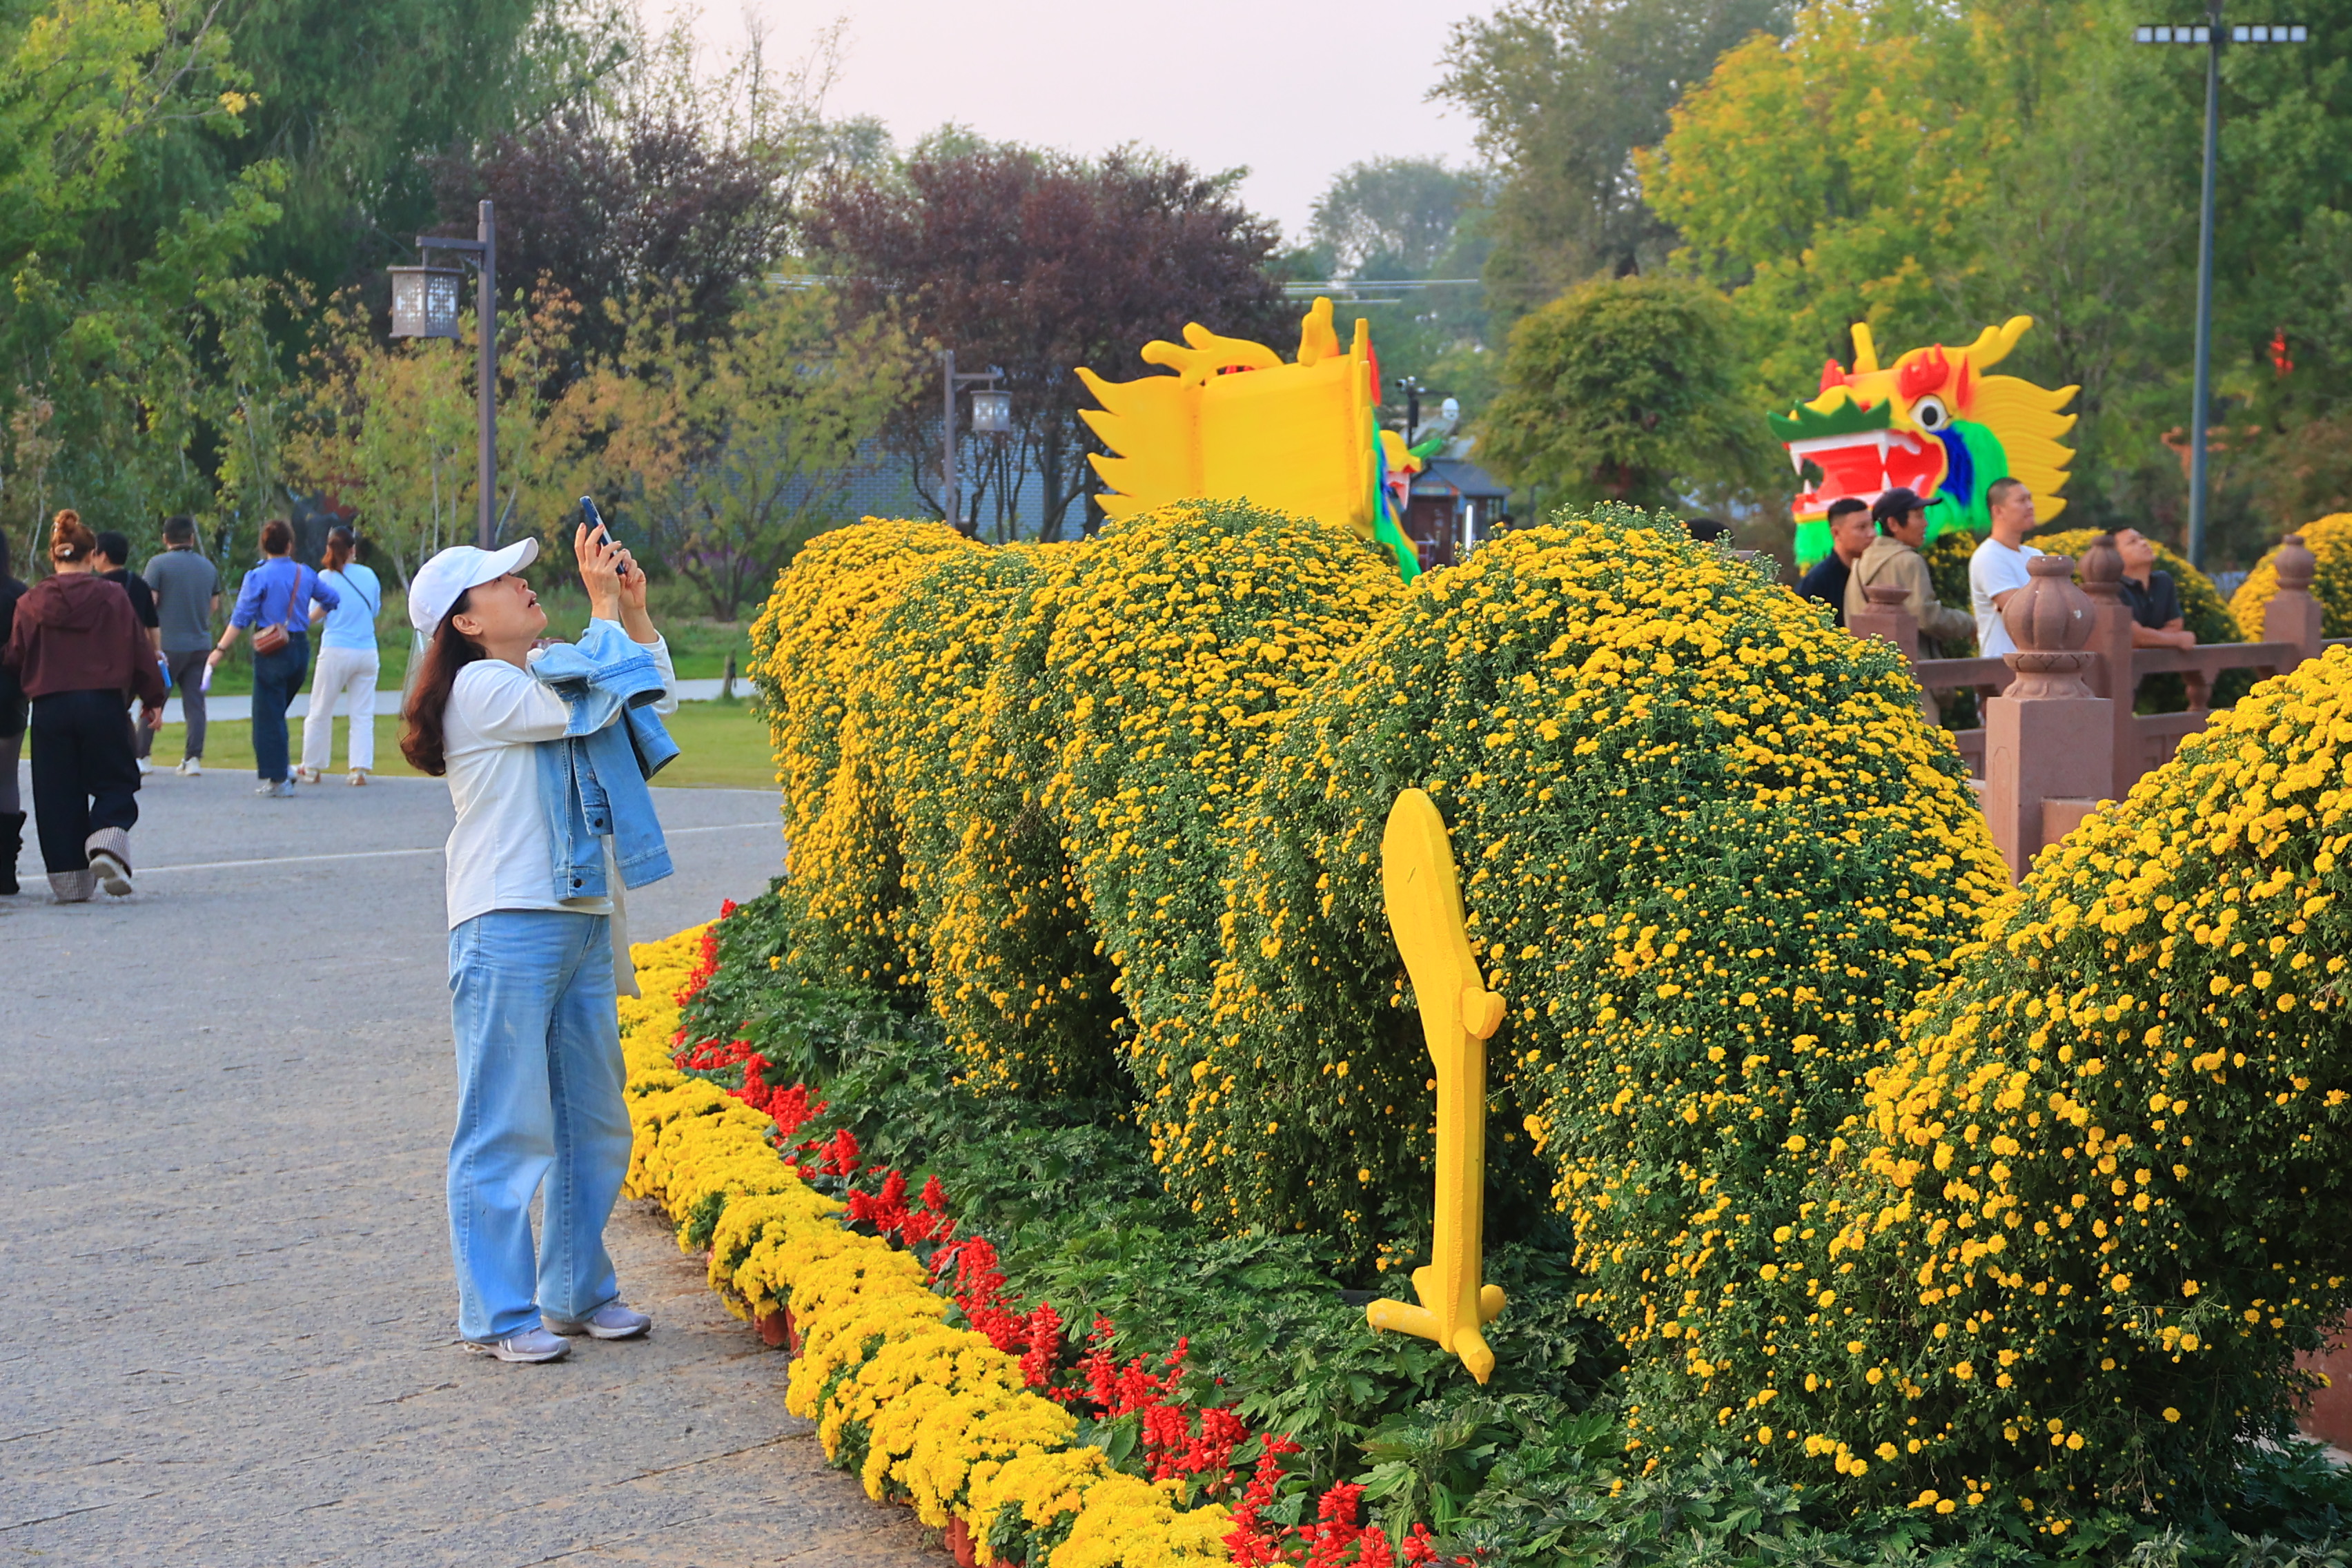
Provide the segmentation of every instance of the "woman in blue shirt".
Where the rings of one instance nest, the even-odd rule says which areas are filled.
[[[330,531],[320,578],[341,595],[341,604],[331,612],[312,608],[311,622],[324,622],[320,648],[304,724],[301,763],[294,774],[300,783],[316,784],[331,765],[333,721],[338,705],[348,692],[350,709],[348,752],[350,785],[364,785],[373,766],[373,723],[379,658],[375,623],[382,603],[382,587],[373,571],[353,560],[356,540],[350,527],[339,524]]]
[[[292,560],[293,529],[285,519],[271,519],[260,535],[266,561],[245,574],[226,632],[207,659],[207,669],[216,668],[242,629],[252,630],[255,643],[252,733],[258,781],[256,794],[290,799],[295,790],[289,763],[289,732],[284,714],[308,671],[310,607],[314,601],[331,611],[341,604],[341,595],[310,569]]]

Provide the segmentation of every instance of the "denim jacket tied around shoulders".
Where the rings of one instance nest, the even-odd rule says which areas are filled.
[[[646,782],[679,752],[650,706],[666,695],[663,676],[652,658],[614,624],[593,620],[577,643],[553,645],[533,656],[530,671],[565,701],[570,716],[564,738],[537,744],[536,760],[543,811],[554,832],[554,895],[559,899],[609,896],[602,839],[611,837],[614,865],[625,888],[634,889],[671,875],[673,868]]]

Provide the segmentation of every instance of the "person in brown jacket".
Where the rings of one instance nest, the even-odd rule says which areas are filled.
[[[160,724],[165,690],[152,647],[124,589],[95,574],[96,537],[69,509],[56,515],[48,550],[55,572],[19,598],[0,661],[14,670],[31,706],[34,816],[52,892],[59,902],[86,901],[100,885],[115,897],[132,891],[127,835],[138,817],[136,796],[141,782],[122,709],[135,692],[149,727]]]
[[[1866,588],[1873,586],[1898,586],[1906,591],[1906,606],[1916,622],[1924,644],[1933,642],[1944,656],[1958,656],[1973,647],[1975,622],[1967,610],[1941,605],[1936,595],[1927,562],[1920,552],[1926,534],[1925,501],[1908,488],[1898,487],[1883,493],[1873,505],[1872,513],[1877,534],[1853,566],[1845,589],[1844,606],[1849,625],[1855,612],[1867,607]],[[1921,657],[1939,657],[1924,645]]]

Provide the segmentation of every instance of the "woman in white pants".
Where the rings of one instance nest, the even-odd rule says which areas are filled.
[[[320,576],[341,594],[340,606],[329,613],[313,606],[312,620],[325,622],[303,732],[301,762],[295,776],[305,784],[317,784],[331,765],[333,721],[339,703],[349,694],[349,784],[363,786],[373,768],[375,692],[380,668],[374,621],[382,604],[382,587],[374,572],[352,560],[356,540],[350,527],[339,524],[329,532]]]

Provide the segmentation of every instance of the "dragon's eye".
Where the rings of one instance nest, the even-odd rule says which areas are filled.
[[[1949,421],[1949,413],[1940,397],[1931,395],[1920,397],[1912,405],[1911,417],[1921,428],[1931,431],[1944,427]]]

